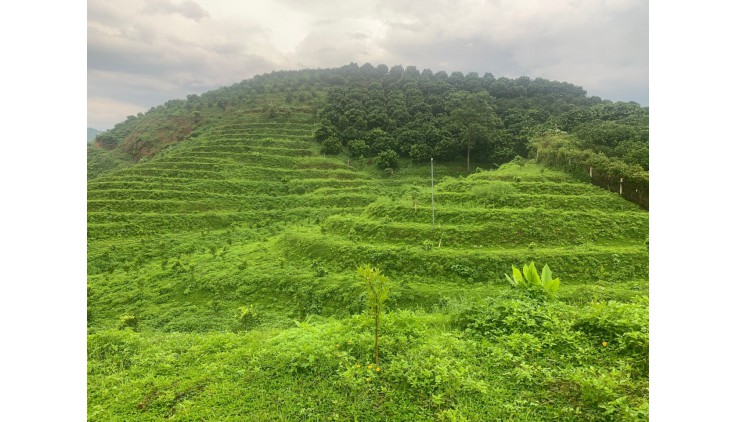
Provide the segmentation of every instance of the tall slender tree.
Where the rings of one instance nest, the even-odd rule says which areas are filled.
[[[455,126],[461,135],[460,144],[466,147],[467,157],[467,171],[470,171],[470,161],[471,151],[477,144],[490,142],[494,137],[494,131],[502,127],[502,120],[496,114],[492,105],[492,97],[485,91],[479,92],[474,94],[464,91],[451,93],[449,100],[450,106],[450,120],[452,125]]]

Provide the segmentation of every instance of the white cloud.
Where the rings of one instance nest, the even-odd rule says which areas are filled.
[[[178,14],[186,18],[196,21],[209,17],[209,14],[198,4],[191,0],[187,0],[177,3],[170,0],[146,0],[147,8],[145,9],[147,12],[168,14]]]
[[[144,112],[140,105],[118,101],[110,98],[96,97],[89,97],[87,106],[88,110],[87,115],[88,127],[92,127],[97,129],[102,128],[110,128],[120,121],[124,120],[127,115],[135,115],[139,112]]]

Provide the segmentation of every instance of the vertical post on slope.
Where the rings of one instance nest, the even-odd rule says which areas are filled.
[[[431,180],[432,208],[432,228],[435,229],[435,214],[434,195],[434,185],[433,164],[433,159],[431,156]]]

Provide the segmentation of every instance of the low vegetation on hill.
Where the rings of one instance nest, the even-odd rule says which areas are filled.
[[[88,420],[405,420],[409,421],[572,420],[648,420],[648,212],[618,194],[589,183],[574,172],[543,166],[529,148],[539,136],[552,136],[551,119],[569,122],[571,142],[614,160],[631,160],[605,148],[577,132],[576,110],[636,110],[636,106],[587,97],[579,87],[546,81],[451,75],[354,65],[338,69],[273,73],[182,101],[176,100],[129,119],[99,136],[88,152]],[[487,104],[498,116],[483,140],[475,125],[452,123],[460,115],[446,94]],[[363,96],[376,96],[404,104],[408,116],[427,115],[426,123],[402,119],[387,107],[387,126],[356,125],[377,110]],[[444,144],[455,145],[434,161],[432,186],[430,162],[417,152]],[[548,117],[515,126],[512,115],[535,116],[534,107]],[[411,138],[417,142],[397,141],[397,148],[378,148],[378,143]],[[435,129],[440,143],[421,145]],[[363,109],[346,110],[353,97]],[[408,100],[416,88],[421,94],[416,104]],[[604,126],[627,123],[602,119]]]

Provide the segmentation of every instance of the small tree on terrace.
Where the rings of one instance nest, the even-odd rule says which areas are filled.
[[[389,295],[389,280],[378,268],[367,265],[362,265],[357,271],[360,277],[362,284],[365,288],[367,293],[367,310],[374,323],[374,344],[375,364],[379,366],[379,354],[378,337],[379,325],[381,316],[385,302]]]
[[[420,197],[423,193],[423,189],[415,184],[413,184],[407,187],[406,187],[404,192],[406,196],[411,198],[413,202],[413,206],[415,211],[417,211],[417,202]]]
[[[335,155],[341,153],[343,146],[340,140],[334,137],[331,137],[322,142],[321,153],[329,155]]]
[[[392,169],[396,169],[398,166],[399,155],[395,151],[391,150],[386,150],[379,153],[376,158],[376,164],[379,169],[384,169],[388,168]]]

